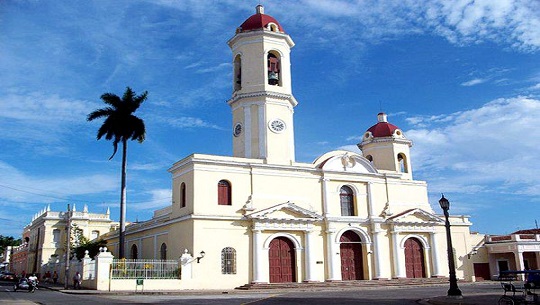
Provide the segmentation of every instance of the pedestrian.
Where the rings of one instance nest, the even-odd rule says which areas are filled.
[[[58,275],[56,271],[54,271],[52,277],[53,283],[56,284],[58,280]]]
[[[79,272],[75,272],[77,273],[73,276],[73,283],[74,289],[80,289],[81,287],[81,276]]]
[[[51,275],[50,271],[47,271],[43,277],[44,282],[50,282],[51,279]]]

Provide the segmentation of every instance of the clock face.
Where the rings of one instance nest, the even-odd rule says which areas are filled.
[[[269,128],[274,132],[279,133],[285,130],[286,127],[285,122],[279,119],[273,119],[269,124]]]
[[[237,123],[234,127],[233,134],[236,138],[237,137],[242,133],[242,125],[241,123]]]

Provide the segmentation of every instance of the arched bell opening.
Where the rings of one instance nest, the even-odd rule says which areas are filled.
[[[234,86],[234,91],[240,90],[242,87],[242,81],[241,56],[239,55],[237,55],[234,60],[234,72],[233,70],[234,81],[233,88]]]
[[[270,51],[267,56],[268,83],[270,85],[274,85],[281,86],[280,62],[280,57],[279,53],[272,51]]]

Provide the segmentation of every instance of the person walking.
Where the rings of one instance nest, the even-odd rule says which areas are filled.
[[[81,287],[81,276],[79,272],[75,272],[77,273],[73,276],[73,283],[74,289],[80,289]]]
[[[58,280],[58,275],[56,271],[54,271],[52,277],[53,283],[56,284]]]

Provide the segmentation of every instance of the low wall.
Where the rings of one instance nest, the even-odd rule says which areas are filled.
[[[110,291],[139,291],[143,290],[154,291],[161,291],[174,290],[185,289],[181,284],[182,281],[178,279],[143,279],[139,280],[135,279],[112,279],[110,283]]]

